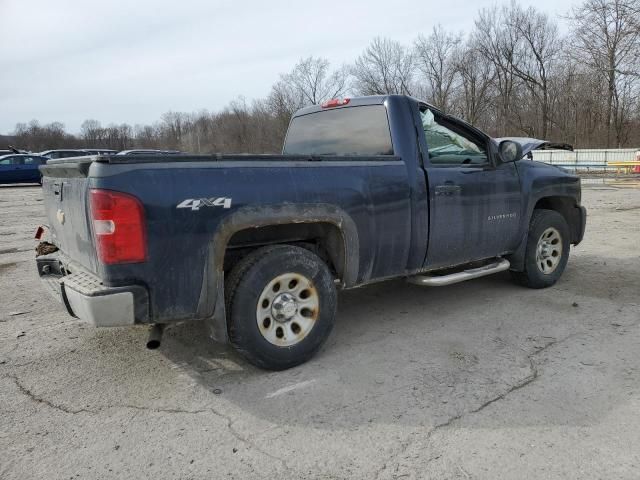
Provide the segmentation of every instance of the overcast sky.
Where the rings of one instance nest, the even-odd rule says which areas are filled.
[[[438,22],[448,30],[464,32],[471,30],[478,9],[495,4],[495,0],[354,0],[287,1],[161,0],[0,0],[0,133],[10,133],[17,123],[37,119],[42,122],[61,121],[71,132],[77,132],[83,119],[94,118],[104,123],[153,123],[166,111],[216,110],[241,95],[249,99],[264,97],[281,72],[289,71],[299,58],[311,55],[326,57],[335,65],[352,61],[375,36],[385,36],[408,44],[420,33],[427,34]],[[572,0],[522,0],[523,5],[531,4],[553,15],[566,14]]]

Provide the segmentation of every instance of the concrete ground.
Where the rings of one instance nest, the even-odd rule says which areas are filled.
[[[279,373],[261,371],[247,364],[229,348],[209,342],[201,324],[181,324],[167,330],[161,350],[145,350],[146,328],[97,330],[69,317],[40,286],[34,266],[34,227],[43,220],[41,192],[38,187],[0,187],[0,479],[146,478],[325,479],[406,479],[640,478],[640,184],[585,184],[583,197],[590,214],[585,242],[573,250],[566,273],[554,288],[534,291],[513,285],[507,273],[440,289],[430,289],[393,281],[340,294],[337,327],[320,354],[303,366]]]

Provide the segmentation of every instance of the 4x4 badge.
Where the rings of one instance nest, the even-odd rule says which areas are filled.
[[[191,199],[187,199],[180,203],[176,208],[189,208],[194,211],[198,210],[202,207],[222,207],[226,209],[231,208],[232,202],[232,198],[222,197],[216,198],[209,198]]]

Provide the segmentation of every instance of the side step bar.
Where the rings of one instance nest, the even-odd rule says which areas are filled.
[[[437,275],[433,276],[427,275],[418,275],[407,278],[407,281],[413,284],[425,286],[445,286],[473,279],[508,270],[510,266],[510,262],[504,258],[484,266],[445,275]]]

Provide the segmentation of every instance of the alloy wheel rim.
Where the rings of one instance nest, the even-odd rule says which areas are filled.
[[[287,347],[295,345],[300,342],[309,334],[316,322],[319,312],[319,296],[317,290],[309,278],[300,274],[291,272],[277,276],[268,283],[263,290],[258,300],[256,310],[256,319],[259,330],[263,337],[272,344],[281,347]]]
[[[557,229],[553,227],[546,228],[538,240],[536,250],[536,264],[539,270],[544,274],[548,275],[554,272],[560,263],[563,248],[561,235]]]

